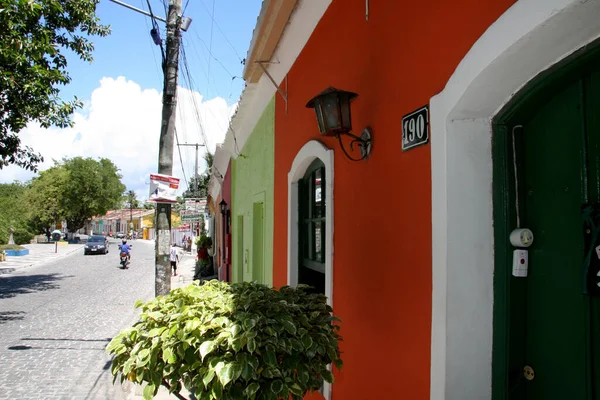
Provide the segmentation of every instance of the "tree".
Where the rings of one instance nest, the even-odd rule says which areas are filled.
[[[29,195],[32,207],[33,217],[46,224],[50,224],[58,220],[66,220],[68,229],[72,232],[82,228],[87,220],[97,215],[103,215],[110,209],[119,208],[122,203],[122,197],[125,187],[121,182],[121,177],[116,166],[109,160],[104,158],[97,161],[91,158],[76,157],[72,159],[64,159],[60,162],[56,162],[54,167],[42,172],[38,178],[34,179]]]
[[[0,244],[5,244],[8,242],[9,230],[14,227],[14,239],[17,244],[21,244],[28,243],[34,237],[36,230],[32,224],[28,217],[28,208],[24,199],[27,188],[23,183],[16,182],[9,184],[0,184]]]
[[[91,158],[76,157],[72,159],[63,161],[63,167],[68,171],[68,179],[65,196],[61,203],[66,214],[65,219],[70,232],[82,228],[87,220],[97,215],[104,215],[108,210],[118,208],[121,204],[122,194],[125,188],[121,181],[121,177],[116,166],[109,159],[103,158],[98,161]]]
[[[204,159],[207,165],[206,170],[200,175],[197,180],[193,175],[189,181],[188,188],[183,194],[182,198],[206,198],[208,195],[208,190],[212,167],[214,158],[214,154],[207,151],[204,155]]]
[[[144,202],[142,208],[147,210],[151,210],[155,209],[155,203],[149,202]]]
[[[44,230],[54,224],[64,219],[65,214],[61,206],[61,199],[63,196],[64,188],[67,183],[68,175],[65,169],[57,167],[53,167],[40,173],[40,176],[33,179],[24,197],[29,209],[28,216],[34,225],[40,230]]]
[[[60,86],[68,84],[71,79],[66,69],[67,61],[64,52],[73,53],[83,60],[92,62],[93,43],[89,40],[90,36],[107,36],[111,28],[100,24],[96,12],[97,0],[0,0],[0,84],[0,164],[0,168],[13,163],[29,170],[37,170],[37,164],[44,159],[29,146],[22,146],[18,133],[31,121],[36,121],[43,127],[57,126],[63,128],[72,125],[71,116],[75,109],[83,105],[76,97],[71,101],[63,101],[59,96]]]
[[[136,209],[140,208],[140,202],[137,198],[135,191],[131,190],[130,190],[123,194],[123,208],[130,209]]]

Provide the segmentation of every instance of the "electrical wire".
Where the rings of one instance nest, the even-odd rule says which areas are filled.
[[[211,26],[210,33],[209,50],[209,54],[212,54],[212,48],[213,34],[214,20],[214,16],[215,0],[213,0],[212,5]],[[211,58],[209,58],[208,63],[208,76],[210,77]],[[206,95],[208,98],[208,93],[209,83],[207,79],[207,84]]]
[[[204,74],[209,82],[210,82],[210,78],[212,77],[212,81],[216,89],[217,85],[215,80],[214,77],[208,75],[200,63],[200,66]],[[224,130],[224,127],[219,123],[220,119],[215,116],[211,108],[209,108],[209,111],[213,117],[217,122],[219,129]],[[224,114],[224,110],[221,110],[221,115],[223,119],[228,121],[230,119],[230,115]],[[193,42],[190,42],[194,51],[196,51],[196,55],[200,55],[199,54],[197,50],[193,44]],[[204,43],[206,47],[207,47],[205,43],[203,42],[201,38],[198,37],[200,41]],[[190,78],[193,82],[193,77],[192,79],[190,75]],[[224,70],[228,73],[229,73],[226,69]]]
[[[189,192],[189,187],[187,178],[185,172],[184,166],[183,165],[183,161],[180,148],[179,142],[177,129],[175,128],[174,130],[176,141],[177,146],[182,170],[182,172],[187,189]]]
[[[162,73],[162,64],[161,62],[161,67],[159,68],[154,51],[154,49],[151,43],[150,47],[152,48],[152,54],[157,73],[158,77],[162,84],[162,80],[164,77],[164,73]],[[144,21],[147,28],[148,29],[147,19],[144,18]],[[143,5],[144,1],[143,0],[139,0],[143,8]]]
[[[194,81],[190,72],[190,70],[186,52],[185,50],[185,46],[181,46],[181,52],[183,68],[183,72],[182,76],[184,80],[187,84],[188,88],[191,92],[191,98],[193,106],[193,110],[199,127],[200,127],[200,136],[204,145],[207,146],[208,142],[205,131],[200,114],[200,108],[196,100],[196,96],[193,94],[198,91],[194,87]]]
[[[240,62],[244,62],[243,61],[239,54],[236,50],[232,43],[230,41],[220,27],[218,23],[214,18],[214,15],[209,12],[208,7],[207,7],[202,0],[200,0],[200,2],[206,10],[209,15],[217,28],[236,55]],[[213,1],[213,12],[214,10],[214,0]]]

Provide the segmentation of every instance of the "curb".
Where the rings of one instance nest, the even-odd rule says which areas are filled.
[[[24,261],[21,265],[11,265],[9,261],[0,263],[0,275],[11,273],[19,271],[35,266],[41,266],[53,261],[62,259],[71,255],[77,251],[84,247],[84,243],[80,245],[74,245],[75,247],[63,253],[53,257],[51,256],[43,259],[39,259],[27,260],[27,257],[33,255],[29,254],[28,256],[22,256]]]

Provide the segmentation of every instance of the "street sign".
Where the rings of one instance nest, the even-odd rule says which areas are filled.
[[[207,204],[207,199],[205,198],[202,198],[198,199],[186,199],[185,202],[185,210],[188,211],[204,212],[205,209]]]
[[[181,215],[181,217],[182,221],[199,220],[201,219],[201,215],[203,215],[199,213],[196,213],[192,214],[185,214]]]
[[[179,178],[160,174],[150,174],[150,193],[148,202],[163,203],[177,203],[177,191],[179,184]]]
[[[405,151],[417,146],[425,144],[428,142],[429,125],[428,114],[428,104],[402,117],[402,151]]]

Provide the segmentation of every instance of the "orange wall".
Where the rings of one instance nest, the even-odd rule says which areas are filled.
[[[334,311],[342,320],[344,369],[337,375],[333,390],[333,400],[408,399],[429,399],[431,306],[431,177],[429,144],[403,153],[401,149],[401,117],[427,103],[432,96],[441,91],[460,61],[480,35],[512,4],[513,0],[403,1],[371,1],[369,21],[365,21],[365,0],[334,0],[290,71],[288,77],[288,114],[281,96],[277,95],[275,126],[275,177],[274,286],[287,284],[287,176],[296,153],[309,140],[318,139],[334,151]],[[320,138],[313,109],[304,108],[307,101],[330,85],[360,94],[352,104],[354,133],[358,134],[367,124],[372,127],[374,139],[372,155],[368,161],[352,162],[345,158],[335,138]]]

